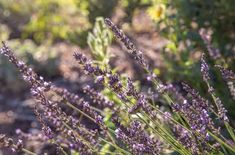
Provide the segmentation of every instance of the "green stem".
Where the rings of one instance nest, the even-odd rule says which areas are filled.
[[[119,150],[125,154],[131,155],[131,153],[123,149],[118,146],[113,144],[110,142],[106,140],[101,137],[100,138],[100,139],[108,144],[109,144],[114,147],[118,150]]]
[[[229,134],[235,143],[235,135],[232,127],[230,126],[228,122],[224,121],[223,121],[226,128]],[[211,95],[214,102],[218,110],[219,110],[219,106],[216,101],[216,95],[213,91],[211,94]],[[206,81],[207,87],[210,88],[211,87],[208,81]]]
[[[229,124],[228,122],[224,121],[224,123],[228,131],[234,142],[235,142],[235,135],[233,129]]]
[[[73,109],[79,112],[91,120],[95,123],[96,123],[95,119],[94,119],[79,109],[68,102],[65,103]],[[108,131],[107,133],[109,137],[113,142],[113,143],[110,142],[108,143],[117,149],[122,151],[121,152],[127,153],[126,152],[128,151],[126,151],[117,145],[112,137],[109,133]],[[108,141],[100,137],[101,139],[102,140],[106,142],[108,142]],[[113,130],[112,129],[108,127],[109,130]]]
[[[168,94],[164,93],[163,96],[167,101],[169,105],[174,104],[173,100],[172,100]],[[182,116],[177,113],[176,112],[176,116],[185,127],[188,126],[185,122],[184,120],[183,122]]]
[[[70,107],[76,111],[80,113],[92,121],[96,124],[97,124],[95,120],[96,119],[94,119],[90,116],[79,109],[70,103],[68,102],[64,103],[66,104]],[[107,132],[107,134],[112,142],[115,144],[115,142],[112,136],[111,136],[109,132]]]
[[[75,133],[77,137],[81,139],[92,151],[97,152],[99,152],[95,149],[93,149],[93,148],[88,141],[83,138],[83,137],[78,134],[76,133],[78,132],[74,132],[74,131],[67,123],[63,122],[62,122],[66,127]]]
[[[214,134],[212,132],[208,131],[209,134],[216,140],[221,144],[225,146],[227,148],[235,153],[235,148],[230,146],[230,145],[225,142],[219,138]]]
[[[184,154],[192,154],[189,152],[179,143],[178,142],[174,137],[172,137],[170,133],[166,132],[166,130],[164,129],[162,129],[161,124],[157,122],[152,120],[145,111],[141,113],[151,121],[155,123],[156,123],[159,128],[165,135],[163,135],[158,131],[154,128],[140,116],[137,114],[136,114],[139,119],[140,119],[155,132],[161,137],[165,140],[169,142],[172,146],[174,148],[178,151],[182,153],[182,152],[179,148],[184,149],[185,150],[183,151],[188,153],[183,153]],[[126,98],[129,103],[134,104],[127,96]],[[130,108],[129,104],[128,106],[125,102],[122,103],[124,103],[126,107]],[[109,91],[114,91],[108,86],[107,84],[107,88],[111,90]],[[123,99],[119,97],[121,100]],[[129,112],[127,111],[126,111],[127,113]],[[171,139],[166,139],[169,138]]]
[[[37,155],[37,154],[30,151],[24,148],[22,148],[22,151],[27,154],[32,155]]]

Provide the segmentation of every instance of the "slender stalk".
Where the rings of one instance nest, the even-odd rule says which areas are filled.
[[[68,155],[61,146],[63,146],[63,144],[56,144],[58,143],[54,140],[51,140],[50,143],[57,145],[61,150],[64,155]]]
[[[27,154],[32,155],[38,155],[35,153],[30,151],[30,150],[23,148],[22,147],[22,151]],[[14,147],[16,147],[15,145]]]
[[[227,148],[235,153],[235,148],[231,146],[224,141],[219,138],[211,132],[209,130],[208,132],[209,134],[221,144],[225,146]]]
[[[229,134],[235,143],[235,135],[233,129],[229,124],[227,121],[223,120],[225,126]],[[214,102],[218,110],[219,110],[219,106],[216,101],[216,95],[213,91],[211,94],[211,95]],[[211,87],[208,81],[206,81],[207,87],[210,88]]]
[[[130,154],[131,155],[131,153],[123,149],[118,146],[113,144],[110,142],[106,140],[101,137],[100,138],[101,140],[109,144],[114,147],[118,150],[120,151],[121,149],[121,152],[125,153],[123,154],[128,154],[129,155]]]
[[[221,146],[222,149],[225,154],[225,155],[229,155],[227,151],[224,147],[225,146]]]
[[[94,119],[79,109],[73,105],[68,102],[66,102],[67,105],[77,111],[81,113],[85,116],[91,120],[95,123],[96,123],[95,119]],[[108,135],[113,142],[114,143],[109,142],[108,144],[112,145],[114,147],[119,150],[122,150],[120,151],[124,153],[128,153],[131,154],[129,152],[123,149],[117,145],[111,135],[107,132]],[[102,141],[107,142],[108,142],[108,141],[100,137],[99,137]],[[109,128],[107,129],[111,130],[113,129]],[[113,133],[115,133],[114,130]]]
[[[235,142],[235,135],[233,129],[229,124],[229,123],[224,121],[224,123],[228,131],[234,142]]]
[[[139,119],[140,119],[155,132],[161,137],[171,144],[177,151],[182,152],[175,146],[180,145],[179,148],[184,148],[184,150],[188,153],[182,153],[185,154],[192,154],[186,150],[182,145],[178,143],[178,141],[167,132],[166,131],[165,129],[161,128],[161,124],[157,123],[159,122],[154,121],[150,118],[146,112],[142,112],[142,115],[143,113],[145,117],[146,117],[151,121],[157,124],[157,125],[161,131],[162,132],[166,135],[161,135],[161,133],[154,128],[140,116],[137,114],[136,114]],[[126,96],[127,101],[133,105],[135,103],[131,103],[133,102],[128,98]],[[110,91],[116,92],[112,90],[112,88],[107,85],[106,85],[109,90],[110,88]],[[130,108],[131,107],[124,102],[126,101],[122,102],[124,103],[126,107]],[[118,99],[124,100],[118,96],[118,95],[116,96],[120,98]],[[173,142],[172,142],[168,140],[173,140]],[[129,112],[127,111],[126,111],[127,113]],[[171,139],[166,139],[169,138]]]
[[[93,148],[88,141],[83,138],[83,137],[78,134],[76,133],[78,132],[74,132],[74,131],[67,123],[63,122],[62,122],[66,127],[75,133],[77,137],[81,139],[92,151],[97,152],[99,152],[95,149],[93,149]]]
[[[66,104],[70,107],[83,115],[92,121],[96,124],[97,124],[95,119],[90,116],[82,111],[82,110],[79,109],[70,103],[68,102],[64,103]],[[112,142],[115,144],[115,140],[113,138],[110,134],[109,132],[106,132]]]

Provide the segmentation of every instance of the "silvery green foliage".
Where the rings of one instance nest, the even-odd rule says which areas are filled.
[[[91,50],[92,54],[94,57],[97,63],[103,66],[105,66],[108,64],[110,56],[107,49],[109,45],[110,45],[112,41],[112,37],[111,32],[107,28],[102,17],[98,17],[97,19],[96,17],[95,27],[94,25],[93,31],[88,34],[88,37],[87,42]]]

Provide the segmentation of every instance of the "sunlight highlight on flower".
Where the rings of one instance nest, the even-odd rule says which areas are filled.
[[[163,19],[165,16],[166,6],[163,4],[159,4],[149,7],[147,11],[149,15],[153,20],[157,21]]]

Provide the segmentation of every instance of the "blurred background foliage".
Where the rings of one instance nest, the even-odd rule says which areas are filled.
[[[7,40],[11,47],[17,51],[17,55],[25,60],[28,64],[32,64],[36,71],[45,76],[52,79],[62,76],[57,66],[64,57],[57,45],[63,43],[67,47],[74,45],[84,49],[84,51],[90,51],[94,58],[102,59],[102,63],[108,63],[107,54],[100,56],[104,52],[96,53],[103,47],[105,51],[116,43],[111,44],[111,37],[108,32],[101,32],[101,30],[92,30],[98,17],[110,17],[124,29],[135,41],[144,33],[150,35],[154,32],[162,38],[168,42],[159,50],[154,49],[154,53],[160,53],[161,60],[160,65],[153,64],[152,66],[163,81],[178,83],[184,81],[188,82],[202,92],[206,91],[200,75],[199,59],[202,52],[208,53],[205,45],[199,35],[199,29],[204,28],[212,33],[212,45],[220,50],[222,58],[217,60],[210,59],[210,65],[219,64],[234,70],[235,66],[234,58],[235,54],[235,0],[209,0],[205,1],[197,0],[98,0],[33,0],[0,0],[0,40]],[[2,58],[0,58],[0,81],[7,87],[12,87],[8,84],[16,81],[17,72]],[[212,73],[215,85],[218,89],[218,93],[230,108],[232,102],[227,92],[224,88],[225,84],[218,74],[217,70],[212,70]],[[98,36],[108,36],[103,45],[99,45],[99,40],[93,38]],[[153,47],[157,46],[161,42],[161,38],[159,42],[150,43]],[[138,26],[142,26],[145,30],[140,31]],[[135,79],[142,80],[136,76],[142,76],[135,74]],[[136,18],[140,20],[136,25]],[[151,38],[145,38],[146,41],[151,40]],[[97,35],[96,31],[100,31]],[[64,49],[64,53],[68,52]],[[11,85],[16,87],[18,85]],[[15,88],[9,88],[14,90]]]
[[[228,94],[228,90],[224,89],[224,82],[218,75],[218,70],[213,69],[215,64],[219,64],[230,69],[235,69],[235,12],[233,11],[235,7],[235,1],[231,0],[210,0],[206,1],[194,0],[181,0],[177,1],[171,0],[154,0],[148,10],[149,15],[155,22],[157,29],[161,35],[168,39],[169,42],[161,52],[164,59],[165,71],[162,75],[165,80],[173,82],[177,82],[186,81],[202,92],[206,92],[205,85],[201,80],[199,62],[201,53],[204,52],[208,55],[212,70],[213,85],[217,88],[219,96],[222,98],[228,109],[235,109],[232,98]],[[219,50],[222,56],[220,58],[214,59],[208,52],[205,45],[198,32],[204,27],[210,34],[212,39],[212,46]],[[232,114],[233,118],[235,115]]]

